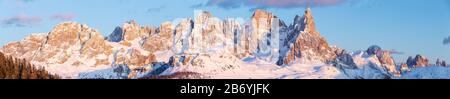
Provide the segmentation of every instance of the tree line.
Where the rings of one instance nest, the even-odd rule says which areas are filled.
[[[61,78],[57,75],[51,74],[44,69],[46,68],[38,68],[35,66],[31,64],[24,59],[13,58],[12,56],[8,56],[0,52],[0,79],[57,79]]]

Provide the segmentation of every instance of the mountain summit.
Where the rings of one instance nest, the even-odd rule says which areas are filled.
[[[420,55],[404,64],[398,66],[392,58],[390,52],[382,50],[380,46],[372,46],[366,51],[348,52],[340,48],[330,46],[326,40],[320,33],[316,27],[311,9],[307,8],[303,14],[295,16],[293,23],[288,25],[271,12],[256,9],[249,21],[243,23],[235,19],[230,18],[221,20],[208,11],[200,11],[192,18],[183,18],[176,24],[169,22],[165,22],[156,27],[148,26],[142,26],[134,19],[116,27],[110,35],[104,37],[96,30],[85,25],[74,22],[66,22],[56,25],[49,33],[34,34],[20,41],[9,43],[0,49],[4,54],[28,60],[35,65],[45,67],[47,71],[57,74],[65,78],[86,78],[119,79],[149,78],[164,75],[177,78],[271,78],[287,79],[292,78],[340,78],[363,79],[394,78],[409,74],[409,71],[417,67],[426,67],[429,61]],[[437,65],[446,66],[445,62],[438,61]]]
[[[333,50],[329,45],[324,37],[322,37],[318,31],[317,32],[312,13],[311,8],[307,8],[303,16],[301,17],[297,15],[294,20],[294,24],[288,27],[291,27],[288,36],[287,41],[285,41],[285,45],[289,45],[287,53],[281,55],[287,55],[281,57],[278,63],[279,65],[284,64],[288,64],[297,59],[301,59],[303,61],[311,61],[311,60],[323,62],[327,62],[333,60],[336,56],[336,55]]]

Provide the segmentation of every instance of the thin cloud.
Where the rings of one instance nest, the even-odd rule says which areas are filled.
[[[20,15],[16,15],[18,16],[15,16],[2,20],[1,21],[2,26],[7,27],[11,26],[22,27],[29,27],[39,24],[41,21],[42,23],[42,18],[37,16]]]
[[[445,38],[443,42],[444,45],[450,44],[450,36],[446,38]]]
[[[77,16],[74,14],[69,14],[61,13],[57,13],[59,14],[55,14],[50,17],[51,20],[63,20],[61,21],[71,20],[75,18]]]
[[[151,8],[147,9],[147,13],[162,12],[160,11],[166,8],[165,6],[161,6],[156,8]]]
[[[244,6],[256,8],[295,8],[304,7],[308,6],[315,7],[332,6],[337,5],[350,1],[355,1],[353,0],[208,0],[205,5],[208,6],[217,6],[221,8],[227,9],[231,9],[243,7]]]
[[[401,55],[405,53],[403,52],[401,52],[394,49],[390,50],[384,50],[390,53],[391,54],[397,54]]]

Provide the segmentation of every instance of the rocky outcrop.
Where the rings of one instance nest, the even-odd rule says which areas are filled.
[[[416,56],[415,58],[409,57],[407,61],[407,63],[410,68],[423,67],[430,66],[429,63],[428,59],[420,55],[416,55]]]
[[[158,65],[164,64],[163,69],[156,70],[158,75],[168,68],[177,67],[212,67],[205,70],[204,68],[194,68],[200,73],[214,73],[218,71],[224,71],[232,69],[239,69],[240,62],[257,63],[263,63],[276,64],[280,66],[288,66],[293,63],[310,62],[319,63],[331,63],[351,78],[392,78],[392,74],[396,75],[415,67],[421,67],[428,66],[428,60],[419,55],[414,58],[410,57],[407,63],[397,66],[389,51],[385,51],[378,46],[371,46],[366,51],[354,52],[348,52],[337,47],[330,46],[326,40],[316,28],[311,9],[307,8],[303,16],[295,16],[293,23],[288,26],[276,16],[268,11],[260,10],[256,10],[248,22],[243,23],[235,19],[229,19],[221,20],[215,17],[209,12],[205,11],[201,11],[193,18],[188,18],[180,20],[178,24],[166,22],[157,27],[142,26],[133,20],[125,23],[121,26],[115,28],[109,36],[105,38],[96,30],[75,22],[67,22],[59,24],[50,32],[46,34],[35,34],[28,37],[21,41],[9,43],[2,48],[1,51],[13,56],[30,60],[35,63],[47,65],[51,67],[62,66],[74,66],[74,72],[79,72],[85,70],[95,70],[98,65],[104,68],[119,66],[125,66],[126,69],[112,70],[115,72],[128,75],[122,75],[119,77],[139,77],[143,75],[140,71],[156,71],[151,68],[162,68]],[[447,65],[444,61],[439,61],[435,64],[444,66]],[[163,60],[158,54],[168,58]],[[167,53],[167,55],[161,55]],[[87,67],[93,67],[85,69]]]
[[[251,31],[251,35],[249,39],[249,46],[248,50],[252,52],[261,52],[270,51],[271,49],[270,45],[267,44],[271,44],[269,43],[274,42],[276,41],[270,36],[275,35],[273,36],[278,35],[279,31],[273,31],[271,30],[279,26],[274,24],[280,23],[279,22],[279,20],[276,16],[269,12],[263,10],[257,9],[259,10],[255,10],[255,11],[251,18]]]
[[[293,61],[297,59],[299,59],[303,61],[314,60],[322,62],[328,62],[334,60],[336,57],[336,55],[328,44],[324,37],[322,37],[318,31],[316,29],[311,10],[308,8],[305,12],[304,16],[300,18],[299,16],[296,17],[293,26],[289,26],[294,28],[293,29],[291,33],[290,32],[288,37],[294,37],[292,38],[288,38],[286,42],[293,42],[288,45],[290,45],[289,50],[286,54],[281,54],[281,58],[278,64],[288,64]]]
[[[189,44],[187,36],[189,35],[192,30],[194,24],[193,20],[188,18],[189,19],[182,19],[178,25],[177,24],[175,28],[174,35],[173,48],[172,48],[174,52],[178,54],[185,53],[188,46],[187,45]]]
[[[78,57],[83,57],[92,58],[98,55],[102,55],[107,56],[111,55],[112,51],[111,49],[112,47],[111,45],[107,45],[103,37],[97,30],[89,28],[88,26],[77,23],[71,22],[63,23],[58,25],[48,34],[47,39],[45,44],[36,55],[33,60],[41,62],[49,62],[45,60],[52,59],[56,59],[59,64],[65,63],[72,55],[81,55]],[[99,57],[97,62],[108,60],[105,58]],[[103,65],[107,65],[109,63],[104,62]]]
[[[147,38],[151,35],[156,33],[157,31],[158,30],[153,27],[146,26],[142,27],[134,20],[132,20],[125,23],[120,27],[116,27],[115,29],[106,39],[111,42],[118,42],[126,46],[132,46],[132,44],[138,44],[143,43],[138,41],[141,41]]]
[[[272,63],[274,63],[278,61],[281,53],[285,54],[286,50],[290,48],[286,46],[289,45],[284,42],[287,36],[287,27],[285,23],[272,13],[262,10],[255,10],[255,11],[251,18],[251,24],[245,24],[244,33],[249,38],[244,40],[248,43],[246,47],[245,51],[248,52],[247,56],[255,56],[262,60]]]
[[[97,60],[96,64],[107,65],[108,63],[106,58],[96,57],[100,55],[107,56],[113,52],[111,50],[112,46],[108,45],[105,41],[102,35],[96,30],[88,27],[88,26],[73,22],[67,22],[56,25],[52,31],[47,34],[44,34],[31,36],[26,39],[22,41],[10,43],[12,45],[6,45],[3,49],[6,53],[10,53],[17,56],[21,56],[25,55],[24,59],[25,58],[32,61],[43,62],[50,64],[62,64],[68,62],[69,58],[73,57],[86,58]],[[23,53],[18,53],[12,49],[29,49]],[[24,46],[19,46],[24,44],[24,42],[29,42]],[[80,61],[76,60],[71,62],[76,63]]]
[[[341,69],[357,69],[357,65],[355,63],[353,59],[353,56],[348,53],[344,51],[338,53],[341,53],[339,54],[338,54],[337,58],[332,62],[334,66],[335,66]]]
[[[155,55],[150,53],[151,54],[146,55],[142,53],[138,50],[134,49],[124,50],[126,49],[122,49],[118,51],[115,56],[118,56],[113,58],[115,58],[113,64],[127,64],[129,66],[134,67],[138,67],[143,66],[149,64],[153,63],[151,62],[156,62],[156,57]]]
[[[41,33],[39,34],[33,34],[27,37],[23,40],[16,42],[12,42],[7,44],[2,47],[2,52],[4,52],[6,54],[20,58],[22,58],[28,60],[32,60],[33,57],[39,50],[45,42],[47,38],[47,34],[45,33]]]
[[[387,69],[388,72],[395,74],[397,74],[397,76],[400,76],[399,73],[400,75],[400,72],[397,67],[394,60],[391,55],[390,52],[386,51],[382,51],[380,55],[377,55],[378,58],[380,62],[385,69]]]
[[[156,56],[149,52],[139,47],[127,47],[126,45],[122,45],[125,40],[130,40],[131,36],[124,35],[130,33],[129,29],[135,26],[130,26],[126,28],[119,27],[115,29],[114,33],[105,39],[98,31],[85,25],[74,22],[64,22],[54,27],[51,32],[44,34],[34,34],[21,41],[9,43],[10,44],[4,46],[1,50],[9,55],[20,56],[34,63],[46,66],[46,68],[60,68],[57,66],[73,66],[73,70],[69,70],[76,72],[85,69],[93,69],[97,67],[102,67],[102,68],[120,64],[125,64],[133,68],[143,66],[156,62]],[[51,72],[73,73],[71,72],[58,71],[58,69],[50,69]],[[141,31],[147,31],[152,29],[141,28]],[[67,74],[66,76],[70,75],[70,77],[77,76],[73,74]],[[141,38],[140,36],[136,36],[136,38]]]
[[[384,68],[389,72],[391,73],[398,74],[400,73],[399,70],[398,70],[394,60],[391,55],[391,52],[389,51],[384,51],[381,47],[376,45],[371,45],[366,51],[366,52],[369,57],[372,56],[376,56],[377,59],[382,66]]]
[[[244,41],[246,38],[245,34],[243,34],[243,29],[241,25],[237,20],[229,18],[230,19],[225,19],[223,22],[223,31],[225,35],[225,40],[226,44],[225,44],[228,51],[231,52],[238,57],[242,57],[245,52],[244,49],[245,42]]]
[[[154,34],[152,34],[147,37],[144,37],[142,41],[144,43],[141,45],[144,50],[151,52],[166,50],[171,50],[173,42],[173,40],[174,30],[173,32],[174,26],[169,22],[165,22],[160,25],[160,27],[154,32],[150,32]]]
[[[439,66],[447,66],[446,62],[443,60],[437,59],[436,62],[436,64],[434,65]]]
[[[224,33],[224,26],[223,21],[218,18],[214,17],[210,12],[204,11],[202,11],[198,13],[195,17],[192,30],[190,34],[187,38],[188,38],[187,43],[188,41],[188,51],[190,54],[205,53],[218,51],[222,50],[226,50],[224,49],[212,49],[221,46],[226,46],[226,38],[225,38],[227,34]]]
[[[391,55],[392,54],[388,51],[384,51],[381,47],[374,45],[372,46],[371,46],[365,51],[354,52],[350,54],[344,51],[338,50],[335,51],[337,58],[333,61],[331,63],[338,68],[346,75],[351,78],[362,79],[369,79],[390,78],[397,77],[401,76],[402,71],[396,65],[394,60]],[[404,70],[408,69],[409,70],[408,68],[403,68]]]
[[[382,51],[381,47],[380,47],[376,45],[372,45],[374,46],[370,46],[366,51],[367,54],[370,55],[375,55],[383,53],[382,52]]]
[[[132,41],[138,38],[148,37],[149,35],[154,33],[155,31],[155,29],[150,27],[142,27],[134,20],[132,20],[128,22],[123,25],[123,40],[126,41]]]
[[[181,55],[178,55],[170,57],[168,64],[170,64],[172,66],[196,66],[196,64],[194,64],[194,61],[197,56],[198,55],[187,55],[179,56]]]
[[[123,31],[122,27],[116,27],[114,30],[106,39],[111,42],[119,42],[123,40]]]
[[[409,72],[410,70],[410,69],[406,63],[402,63],[400,66],[400,71],[403,72]]]

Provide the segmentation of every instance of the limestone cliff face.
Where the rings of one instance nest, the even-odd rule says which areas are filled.
[[[161,24],[159,28],[155,29],[157,31],[153,32],[150,32],[154,34],[152,34],[147,37],[143,37],[145,38],[141,41],[143,42],[141,46],[145,50],[152,52],[165,50],[169,50],[172,48],[173,40],[173,34],[174,34],[173,30],[174,26],[169,22],[163,22],[165,23]]]
[[[1,49],[6,54],[26,59],[38,65],[48,68],[60,68],[67,67],[68,71],[59,71],[59,69],[50,69],[48,70],[54,73],[67,73],[80,72],[83,70],[89,71],[91,69],[109,67],[116,64],[126,64],[132,67],[144,66],[144,64],[148,64],[156,60],[154,54],[139,48],[128,47],[119,43],[113,42],[117,40],[124,41],[121,39],[105,39],[97,30],[93,29],[86,25],[73,22],[65,22],[55,26],[50,32],[41,34],[34,34],[21,41],[9,43]],[[67,74],[73,76],[77,76],[77,74]],[[116,31],[121,30],[121,28],[117,28]],[[125,34],[129,32],[121,31]],[[131,38],[131,36],[126,36],[126,38]]]
[[[429,66],[429,62],[428,59],[421,55],[416,55],[416,56],[415,58],[409,57],[407,61],[408,66],[411,67],[424,67]]]
[[[4,51],[9,52],[14,55],[41,62],[60,64],[65,63],[72,56],[91,58],[100,57],[99,59],[95,59],[96,63],[104,65],[130,63],[124,60],[146,60],[144,59],[137,59],[123,58],[126,56],[140,56],[137,58],[145,58],[151,56],[151,53],[170,50],[177,54],[193,54],[224,53],[231,54],[239,58],[251,56],[262,57],[267,57],[263,60],[272,61],[278,61],[279,65],[288,64],[298,59],[303,60],[313,60],[322,62],[326,62],[336,57],[332,49],[316,29],[311,10],[308,8],[302,17],[296,16],[293,24],[289,27],[272,13],[262,10],[256,10],[253,14],[249,22],[242,24],[235,19],[220,20],[211,13],[206,11],[199,12],[193,19],[189,18],[182,20],[177,25],[170,22],[164,22],[159,27],[141,26],[134,20],[126,22],[121,26],[116,27],[108,37],[104,38],[99,32],[84,25],[73,22],[62,23],[56,26],[49,34],[29,36],[27,40],[11,43],[5,46]],[[72,63],[77,65],[85,63],[80,60]],[[54,61],[47,61],[53,57]]]
[[[120,76],[132,78],[142,76],[142,72],[157,71],[155,74],[161,73],[168,68],[174,67],[201,68],[198,72],[213,74],[217,72],[235,69],[240,69],[240,65],[258,63],[271,64],[281,66],[296,66],[290,64],[301,63],[330,63],[339,69],[350,78],[390,78],[411,70],[412,68],[429,66],[429,60],[422,56],[410,57],[406,63],[400,65],[396,65],[391,53],[383,50],[378,46],[371,46],[365,51],[348,53],[343,49],[330,45],[317,29],[311,9],[307,8],[303,15],[297,15],[292,23],[288,26],[274,14],[263,10],[256,10],[247,21],[229,18],[223,20],[216,17],[211,13],[206,11],[199,11],[194,17],[182,19],[175,22],[165,22],[156,27],[139,25],[134,19],[116,27],[107,37],[103,37],[98,31],[85,25],[74,22],[66,22],[56,25],[50,32],[31,35],[20,41],[8,43],[0,49],[3,53],[19,58],[24,58],[38,65],[45,66],[50,72],[61,74],[69,73],[70,77],[75,77],[82,72],[89,72],[107,68],[115,68],[114,73],[120,73]],[[435,65],[442,66],[447,66],[446,61],[437,60]]]
[[[282,66],[288,66],[295,62],[313,61],[314,62],[327,63],[336,60],[349,64],[347,68],[357,68],[352,55],[344,53],[343,49],[336,47],[331,47],[317,29],[311,9],[307,8],[303,16],[295,16],[294,22],[288,26],[274,14],[270,12],[262,10],[256,10],[247,22],[242,22],[239,20],[230,18],[222,20],[216,17],[212,13],[205,11],[201,11],[192,18],[181,19],[178,23],[165,22],[160,25],[155,27],[149,26],[142,26],[134,20],[129,21],[115,28],[113,32],[104,38],[97,30],[90,28],[86,25],[73,22],[67,22],[59,24],[49,33],[32,35],[23,40],[5,45],[1,50],[6,54],[30,60],[35,63],[51,67],[66,66],[72,66],[73,72],[91,71],[99,68],[96,67],[109,68],[107,67],[121,66],[129,69],[133,72],[127,77],[135,77],[140,74],[135,71],[155,65],[155,63],[173,66],[211,66],[206,64],[217,64],[217,68],[223,68],[227,69],[237,67],[245,58],[249,61],[261,61]],[[382,64],[390,71],[394,71],[395,66],[394,62],[389,53],[377,53],[380,64]]]
[[[314,60],[324,62],[328,62],[335,59],[336,57],[336,53],[334,53],[332,49],[327,42],[325,38],[321,36],[319,32],[316,29],[314,19],[311,10],[308,8],[305,12],[304,17],[296,16],[293,26],[289,26],[293,28],[292,32],[290,32],[288,38],[286,42],[290,45],[289,51],[286,53],[286,57],[281,57],[280,61],[277,63],[282,64],[288,64],[293,61],[297,59],[304,61]]]
[[[443,67],[447,66],[447,65],[446,61],[438,59],[436,60],[436,64],[434,65],[439,66],[445,66]]]
[[[11,43],[2,49],[7,53],[19,56],[25,55],[23,58],[33,61],[44,62],[50,64],[55,64],[72,63],[78,65],[79,61],[72,61],[68,62],[69,58],[73,57],[88,58],[98,60],[95,64],[101,64],[105,65],[109,63],[107,58],[97,58],[97,56],[102,55],[106,56],[111,55],[112,51],[111,50],[112,46],[108,45],[101,34],[96,30],[88,27],[88,26],[73,22],[67,22],[56,25],[52,31],[46,34],[36,35],[31,36],[26,39],[22,41]],[[12,49],[29,49],[24,53],[17,53]],[[26,43],[24,42],[30,42],[25,44],[28,46],[16,46],[16,44],[21,45]]]

